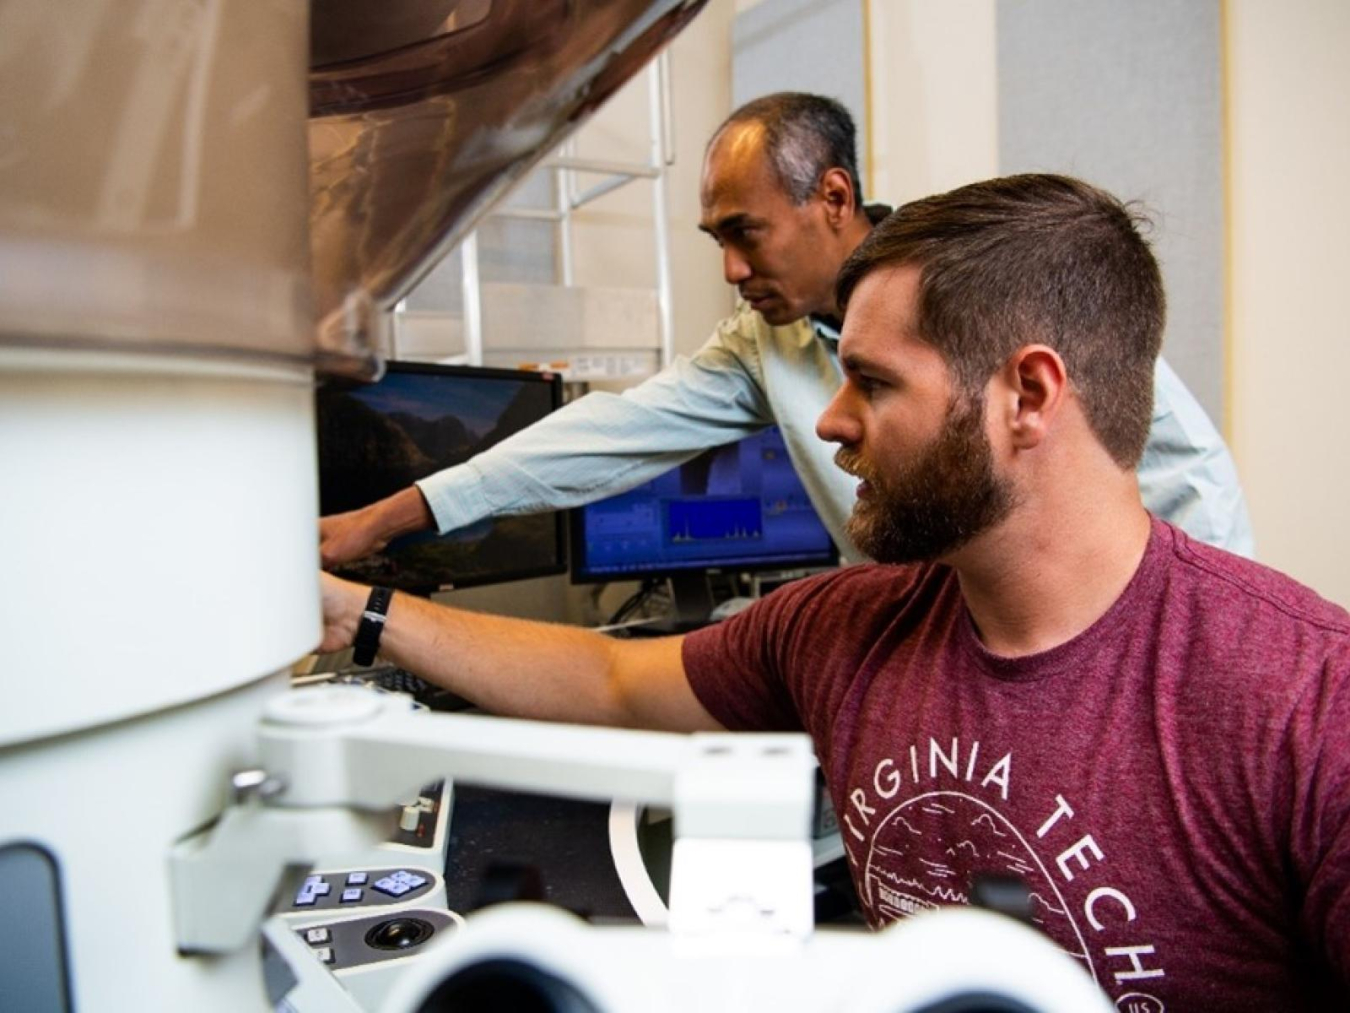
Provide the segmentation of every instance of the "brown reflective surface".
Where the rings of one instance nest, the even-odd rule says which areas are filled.
[[[350,375],[373,375],[387,312],[518,178],[653,56],[701,7],[704,0],[160,0],[0,0],[0,346],[87,347],[311,362]]]
[[[337,372],[368,374],[374,367],[367,350],[379,346],[388,311],[471,228],[492,203],[658,51],[704,4],[697,0],[382,0],[377,24],[370,19],[371,0],[314,0],[309,133],[314,300],[321,364]]]
[[[308,359],[312,353],[306,157],[303,140],[306,111],[307,34],[305,2],[212,0],[0,0],[0,345],[80,346]]]

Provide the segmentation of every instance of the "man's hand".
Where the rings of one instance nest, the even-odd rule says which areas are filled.
[[[358,509],[321,518],[319,524],[321,563],[325,569],[360,559],[382,549],[397,535],[434,528],[434,518],[421,493],[415,485],[389,497]]]
[[[390,539],[376,529],[378,520],[374,513],[377,504],[355,510],[320,518],[319,527],[321,562],[323,567],[330,568],[357,560],[383,549]]]
[[[332,652],[352,647],[370,589],[363,586],[336,578],[326,573],[320,573],[324,629],[323,638],[318,648],[319,652]]]

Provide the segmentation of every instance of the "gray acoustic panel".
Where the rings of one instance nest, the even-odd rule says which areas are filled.
[[[766,0],[736,16],[733,27],[733,105],[737,107],[754,98],[779,91],[799,91],[820,94],[838,100],[851,112],[857,125],[859,172],[865,175],[866,157],[864,0]]]
[[[997,7],[1000,172],[1054,171],[1082,177],[1126,199],[1142,201],[1154,214],[1154,248],[1162,264],[1169,300],[1169,319],[1163,353],[1217,423],[1222,422],[1224,383],[1223,313],[1224,229],[1220,6],[1216,0],[1002,0]]]

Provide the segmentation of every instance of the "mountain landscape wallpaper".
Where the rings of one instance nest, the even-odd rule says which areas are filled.
[[[316,399],[321,513],[325,515],[355,509],[389,495],[441,469],[460,464],[548,414],[554,408],[554,385],[528,375],[519,379],[490,370],[478,375],[464,367],[453,373],[392,371],[373,386],[321,388]],[[379,583],[418,593],[561,571],[565,564],[559,515],[549,514],[492,519],[443,536],[427,533],[397,539],[380,553],[336,572],[364,583]]]

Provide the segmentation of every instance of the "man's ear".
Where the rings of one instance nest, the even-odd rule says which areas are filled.
[[[1046,345],[1032,344],[1018,349],[1007,361],[1002,371],[1002,379],[1006,385],[1005,402],[1009,408],[1007,419],[1012,447],[1016,449],[1030,449],[1038,445],[1046,436],[1067,399],[1069,383],[1066,367],[1058,353]]]
[[[822,175],[818,188],[818,192],[824,204],[829,224],[835,228],[841,228],[851,221],[857,211],[857,201],[849,174],[843,168],[830,168]]]

